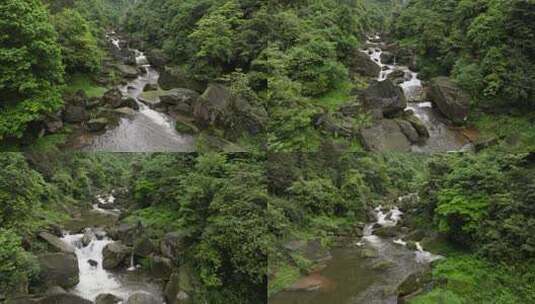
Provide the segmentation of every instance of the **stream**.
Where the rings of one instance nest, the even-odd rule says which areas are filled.
[[[416,144],[412,146],[412,152],[425,152],[429,153],[438,152],[463,151],[472,150],[472,145],[459,129],[454,128],[448,125],[447,119],[438,111],[430,101],[416,102],[417,97],[424,94],[424,88],[421,81],[418,77],[418,73],[412,71],[406,66],[397,65],[395,59],[392,65],[382,63],[381,55],[383,52],[381,48],[382,43],[379,36],[375,36],[368,39],[366,43],[369,47],[362,51],[369,55],[371,59],[381,67],[381,71],[376,80],[383,81],[387,79],[388,75],[397,70],[405,72],[404,81],[398,85],[402,88],[408,102],[406,111],[411,110],[423,123],[429,131],[430,137],[424,144]]]
[[[157,296],[163,302],[161,287],[157,284],[151,281],[149,276],[144,273],[135,265],[131,265],[128,269],[110,271],[102,268],[103,256],[102,251],[106,245],[114,242],[106,234],[101,226],[112,221],[119,216],[120,211],[116,209],[107,209],[99,208],[97,204],[93,204],[93,209],[83,215],[82,223],[76,223],[77,229],[84,226],[86,227],[83,231],[90,231],[91,239],[85,247],[82,242],[85,233],[71,234],[67,232],[63,236],[62,240],[75,248],[75,253],[78,260],[80,274],[79,275],[80,280],[78,284],[68,291],[86,299],[94,301],[98,295],[108,293],[123,299],[125,304],[129,296],[136,292],[144,292]],[[113,203],[114,199],[113,194],[105,195],[97,198],[101,203]],[[97,263],[94,265],[90,265],[90,260]]]
[[[268,301],[271,304],[396,304],[398,300],[394,290],[409,274],[422,270],[431,262],[442,257],[424,251],[420,244],[416,243],[416,250],[409,249],[403,239],[380,237],[374,234],[374,230],[378,227],[396,227],[402,218],[403,214],[397,207],[387,208],[380,206],[374,209],[375,222],[366,224],[363,230],[363,237],[355,242],[353,246],[331,249],[332,260],[328,262],[326,268],[320,271],[316,276],[321,276],[321,281],[326,282],[318,289],[306,291],[283,291],[275,295]],[[366,257],[362,255],[362,250],[371,250],[375,253],[373,257]],[[388,265],[383,268],[379,265]]]
[[[129,80],[127,84],[119,86],[123,95],[133,97],[137,102],[139,109],[133,117],[121,117],[117,125],[110,128],[102,134],[97,134],[85,133],[76,140],[81,142],[77,144],[85,151],[131,152],[190,152],[195,151],[195,137],[190,135],[178,133],[175,129],[175,123],[173,119],[165,114],[154,110],[138,100],[146,84],[158,84],[159,73],[149,64],[143,52],[138,50],[134,50],[136,57],[136,65],[146,70],[146,73],[140,75],[135,79]],[[107,36],[113,47],[121,51],[121,41],[113,31]]]

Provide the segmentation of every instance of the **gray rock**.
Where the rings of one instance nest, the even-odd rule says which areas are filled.
[[[393,64],[394,62],[395,57],[392,53],[387,51],[383,51],[381,54],[381,62],[384,64]]]
[[[139,222],[137,223],[121,223],[117,228],[117,238],[123,242],[125,244],[129,246],[133,246],[134,245],[134,241],[137,236],[141,235],[143,229],[141,223]]]
[[[116,65],[116,66],[119,71],[123,76],[125,78],[130,79],[134,79],[138,77],[139,72],[135,66],[120,64]],[[135,58],[134,61],[135,63]]]
[[[115,304],[119,303],[123,301],[122,299],[114,295],[110,294],[99,294],[95,300],[95,304]]]
[[[93,304],[93,302],[76,295],[65,293],[61,294],[56,294],[47,296],[39,301],[39,304]]]
[[[85,121],[89,119],[89,116],[84,106],[80,106],[67,104],[65,107],[63,114],[63,118],[65,122],[70,123],[79,123]]]
[[[92,119],[87,122],[87,129],[91,132],[99,132],[105,129],[106,127],[109,123],[108,119],[104,118],[95,118],[97,119]]]
[[[361,129],[360,133],[362,145],[369,151],[377,152],[386,151],[405,152],[409,152],[411,148],[411,144],[406,136],[402,131],[399,125],[395,120],[388,119],[384,119],[376,122],[372,127]]]
[[[170,105],[176,105],[184,103],[191,105],[196,101],[199,96],[199,94],[193,90],[180,88],[175,88],[165,92],[160,95],[160,102]]]
[[[137,113],[136,111],[128,107],[124,107],[116,109],[115,108],[114,112],[120,115],[126,116],[129,117],[134,117]]]
[[[156,297],[150,294],[139,292],[130,296],[126,304],[161,304],[161,301]]]
[[[353,51],[349,65],[349,69],[352,75],[356,74],[364,76],[373,77],[377,77],[381,70],[380,66],[375,62],[366,54],[362,52],[357,49]]]
[[[418,133],[411,123],[405,120],[399,119],[395,121],[397,121],[401,129],[402,133],[406,135],[410,142],[414,144],[420,142],[420,137]]]
[[[112,88],[103,95],[102,99],[102,103],[107,106],[114,108],[118,108],[121,104],[123,95],[122,95],[121,91],[117,88]]]
[[[108,244],[104,247],[103,252],[103,260],[102,264],[104,269],[113,269],[125,264],[125,260],[129,257],[131,253],[131,249],[126,246],[120,242],[116,242]]]
[[[469,114],[470,98],[461,88],[447,77],[436,77],[438,78],[433,78],[431,82],[430,97],[434,104],[436,104],[441,113],[446,117],[456,124],[461,124],[466,121]]]
[[[158,90],[158,86],[159,85],[155,84],[148,83],[148,85],[147,83],[143,89],[144,92],[151,91],[156,91]]]
[[[423,290],[424,286],[430,282],[431,282],[432,276],[430,268],[426,268],[425,270],[416,272],[408,275],[397,288],[398,298],[403,297],[414,294],[416,292]]]
[[[39,237],[46,241],[55,251],[67,253],[74,253],[75,251],[74,247],[63,241],[50,233],[46,232],[39,232]]]
[[[86,228],[84,231],[84,234],[81,240],[83,246],[87,246],[92,240],[96,238],[95,234],[93,232],[90,228]]]
[[[405,114],[404,119],[409,122],[416,131],[420,137],[420,141],[422,142],[429,138],[430,136],[429,132],[427,128],[424,124],[417,116],[413,115],[406,115]]]
[[[48,253],[46,254],[42,254],[38,256],[38,260],[41,271],[41,281],[47,286],[60,286],[64,288],[70,288],[79,283],[79,269],[78,261],[74,253]]]
[[[153,276],[159,278],[163,279],[167,279],[170,275],[172,273],[173,265],[172,261],[168,258],[153,255],[153,256],[150,257],[150,271]]]
[[[362,97],[364,106],[369,110],[376,109],[381,109],[385,117],[392,117],[402,113],[407,106],[407,102],[402,89],[398,86],[395,86],[389,79],[379,82],[375,81],[363,92]]]
[[[136,256],[143,257],[147,257],[156,251],[157,249],[151,239],[147,237],[143,237],[141,238],[135,242],[134,246],[133,251]]]

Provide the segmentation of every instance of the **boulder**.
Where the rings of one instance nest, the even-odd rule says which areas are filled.
[[[101,100],[105,104],[103,105],[109,106],[113,108],[115,108],[119,107],[122,101],[123,96],[121,92],[118,88],[113,88],[104,93],[104,94]]]
[[[74,253],[67,253],[64,252],[60,253],[52,253],[42,254],[38,256],[38,261],[40,266],[42,282],[47,286],[60,286],[64,288],[71,288],[79,283],[79,269],[78,261]]]
[[[159,278],[163,279],[167,279],[170,275],[172,273],[173,265],[172,261],[168,258],[159,256],[152,255],[154,256],[150,256],[150,271],[153,276]]]
[[[421,139],[421,141],[424,141],[430,137],[430,135],[429,131],[425,125],[418,117],[413,114],[414,115],[406,115],[404,116],[404,120],[408,121],[416,131]]]
[[[74,247],[48,232],[41,232],[38,234],[40,238],[46,241],[55,251],[67,253],[74,253],[75,251]]]
[[[99,294],[95,300],[95,304],[115,304],[123,302],[124,301],[120,298],[114,295],[110,294]]]
[[[63,120],[68,123],[80,123],[89,119],[89,116],[86,110],[85,106],[82,106],[66,104],[63,113]]]
[[[153,295],[146,293],[141,292],[137,292],[129,297],[126,303],[127,304],[161,304],[161,302],[158,298]]]
[[[466,121],[469,114],[470,98],[460,87],[447,77],[439,77],[431,79],[430,93],[430,98],[438,108],[442,114],[456,124],[461,124]]]
[[[401,129],[399,125],[395,120],[389,119],[378,120],[373,126],[367,128],[361,129],[360,133],[361,141],[366,150],[376,152],[388,151],[403,152],[409,152],[411,149],[411,143]]]
[[[62,294],[57,294],[46,296],[38,302],[40,303],[38,304],[93,304],[93,302],[76,295],[65,293],[60,293]]]
[[[143,229],[140,221],[137,223],[121,223],[117,228],[117,238],[123,242],[125,244],[129,246],[133,246],[135,238],[140,235]]]
[[[103,252],[103,259],[102,264],[104,269],[113,269],[125,264],[125,260],[129,257],[131,253],[131,249],[126,246],[120,242],[116,242],[108,244],[104,247]]]
[[[151,91],[157,91],[158,89],[158,85],[156,84],[148,83],[144,86],[143,90],[144,92]]]
[[[166,257],[171,258],[169,259],[175,260],[181,255],[182,255],[185,249],[184,236],[182,232],[176,231],[178,232],[171,232],[166,234],[161,241],[160,246],[161,253]]]
[[[115,108],[126,107],[136,110],[139,110],[139,106],[137,102],[134,98],[129,96],[124,96],[126,97],[122,97],[118,106]]]
[[[170,105],[176,105],[184,103],[190,105],[191,105],[196,101],[199,96],[199,94],[193,90],[180,88],[175,88],[165,92],[160,95],[160,102]]]
[[[395,86],[389,79],[382,81],[374,81],[362,94],[363,105],[368,109],[381,109],[385,117],[391,117],[402,113],[407,106],[407,102],[402,89],[398,86]]]
[[[119,64],[115,67],[117,67],[118,71],[122,74],[124,78],[130,79],[134,79],[138,77],[139,72],[135,66],[122,64]],[[135,64],[135,56],[134,59],[134,63],[132,64]]]
[[[114,110],[112,111],[120,115],[130,117],[134,117],[137,113],[136,111],[131,108],[127,107],[123,107]]]
[[[92,119],[87,122],[87,129],[91,132],[99,132],[104,130],[109,123],[108,119],[106,118],[94,118],[96,119]]]
[[[148,49],[150,50],[146,51],[146,55],[147,59],[152,66],[158,69],[162,68],[166,67],[165,66],[170,60],[163,50],[159,49]]]
[[[133,251],[136,256],[143,257],[147,257],[153,253],[157,251],[157,249],[153,242],[152,242],[150,238],[146,237],[142,237],[135,242],[133,249]]]
[[[90,228],[86,228],[84,231],[84,234],[81,240],[81,241],[84,247],[85,246],[89,245],[89,243],[96,238],[95,234],[93,232]]]
[[[49,295],[64,294],[66,293],[65,289],[59,286],[53,286],[49,288],[48,288],[46,292],[45,291],[45,295]]]
[[[397,79],[401,79],[401,82],[404,82],[405,80],[405,73],[403,70],[397,69],[387,75],[387,79],[394,81]]]
[[[92,259],[89,259],[88,261],[88,265],[89,264],[91,265],[89,266],[96,267],[98,266],[98,262]]]
[[[395,57],[393,53],[387,51],[383,51],[381,54],[381,62],[384,64],[393,64],[395,59]]]
[[[187,88],[199,92],[203,91],[207,87],[193,79],[186,73],[180,68],[176,67],[164,67],[166,68],[159,69],[160,75],[158,79],[158,83],[160,87],[164,90],[170,90],[174,88]]]
[[[381,237],[393,237],[397,236],[399,232],[399,228],[395,226],[385,226],[377,228],[374,230],[374,234]]]
[[[319,239],[315,239],[313,240],[309,240],[306,244],[303,249],[303,256],[307,259],[316,263],[321,263],[331,259],[332,257],[327,247],[324,247]]]
[[[175,272],[170,276],[168,281],[165,287],[164,294],[165,299],[167,304],[188,304],[192,303],[189,295],[184,291],[180,289],[180,283],[179,281],[180,277],[179,273]]]
[[[411,123],[405,120],[399,119],[397,120],[396,120],[400,127],[403,134],[408,138],[410,142],[414,144],[420,142],[420,137],[418,133]]]
[[[381,70],[381,67],[375,62],[365,53],[357,49],[356,48],[351,56],[351,60],[349,64],[349,69],[352,75],[356,74],[369,77],[378,77]]]
[[[398,286],[397,289],[398,299],[406,296],[411,295],[422,290],[426,284],[430,283],[432,279],[432,274],[430,268],[426,267],[425,269],[414,273],[409,274]]]

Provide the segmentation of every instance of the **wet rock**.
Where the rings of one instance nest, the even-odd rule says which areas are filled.
[[[97,119],[92,119],[87,122],[87,129],[91,132],[99,132],[104,130],[109,123],[108,119],[104,118],[95,118]]]
[[[114,295],[110,294],[99,294],[95,300],[95,304],[117,304],[122,302],[124,301],[120,298]]]
[[[147,257],[158,250],[150,238],[146,237],[143,237],[141,238],[135,242],[134,246],[133,251],[136,256],[143,257]]]
[[[74,248],[57,237],[48,232],[40,232],[38,235],[39,237],[47,242],[50,247],[56,251],[60,252],[69,253],[73,253],[75,252]]]
[[[404,76],[405,76],[405,72],[403,70],[397,69],[392,72],[388,74],[387,79],[394,81],[395,80],[399,79],[403,80],[401,82],[405,81]]]
[[[404,119],[409,122],[416,131],[420,137],[420,141],[422,142],[426,140],[430,137],[429,131],[425,125],[417,116],[413,115],[406,115],[405,114]]]
[[[118,71],[122,74],[124,78],[131,79],[136,79],[139,73],[136,67],[129,65],[119,64],[115,67],[117,67]]]
[[[384,271],[391,268],[395,265],[395,263],[389,260],[381,260],[376,262],[372,265],[372,269],[375,270],[380,271]]]
[[[350,73],[354,75],[356,74],[369,77],[377,77],[381,71],[381,67],[375,62],[366,54],[362,52],[357,49],[355,49],[352,54],[349,66]]]
[[[125,107],[127,107],[135,110],[139,110],[139,106],[137,102],[134,98],[129,96],[126,96],[121,98],[120,102],[116,108]]]
[[[381,62],[384,64],[393,64],[395,59],[395,57],[393,53],[387,51],[383,51],[381,54]]]
[[[82,243],[84,247],[90,244],[92,240],[96,238],[95,234],[93,232],[90,228],[86,228],[84,231],[84,234],[81,240]]]
[[[105,229],[100,228],[96,228],[94,229],[95,237],[98,239],[96,240],[101,240],[105,238],[106,236],[106,231],[103,230]]]
[[[90,264],[90,266],[95,267],[99,266],[98,265],[98,262],[94,260],[90,259],[88,260],[88,264]]]
[[[123,96],[121,92],[118,88],[113,88],[104,93],[104,94],[102,98],[102,103],[107,106],[114,108],[115,108],[119,107],[122,101]]]
[[[360,134],[362,145],[369,151],[377,152],[386,151],[409,152],[411,148],[411,144],[406,136],[402,131],[399,125],[395,120],[387,119],[377,121],[372,127],[361,129]]]
[[[76,295],[65,293],[61,293],[63,294],[57,294],[46,296],[38,302],[40,303],[38,304],[93,304],[93,302]]]
[[[376,109],[381,109],[385,117],[393,117],[402,114],[404,110],[407,106],[407,102],[402,89],[398,86],[394,85],[392,81],[387,79],[383,81],[374,81],[362,94],[363,105],[369,110]]]
[[[408,138],[410,142],[414,144],[420,142],[420,137],[418,133],[411,123],[405,120],[400,119],[396,121],[399,125],[403,134]]]
[[[461,124],[466,121],[469,114],[470,98],[460,87],[447,77],[432,78],[430,90],[430,97],[434,104],[436,104],[442,114],[456,124]]]
[[[89,119],[89,116],[86,110],[85,106],[81,106],[66,104],[63,113],[63,120],[68,123],[80,123]]]
[[[104,247],[103,252],[103,259],[102,263],[104,269],[113,269],[125,264],[126,258],[130,256],[131,250],[121,242],[116,242],[108,244]]]
[[[62,287],[58,286],[53,286],[48,289],[47,290],[45,294],[48,295],[64,294],[67,292]]]
[[[160,95],[160,102],[170,105],[176,105],[186,103],[184,104],[192,105],[196,101],[199,96],[199,94],[193,90],[180,88],[178,88],[167,91]]]
[[[122,107],[124,108],[119,108],[112,111],[120,115],[130,117],[134,117],[137,113],[136,111],[132,109],[127,107]]]
[[[156,91],[158,90],[158,86],[157,84],[153,84],[149,83],[145,85],[143,89],[144,92],[151,91]]]
[[[416,272],[408,275],[397,288],[398,299],[421,292],[425,286],[427,284],[431,282],[432,276],[429,266],[425,268],[427,269],[420,271]]]
[[[161,253],[166,257],[176,260],[185,250],[184,237],[182,232],[176,231],[178,232],[171,232],[166,234],[161,241],[160,246]]]
[[[42,254],[38,256],[38,260],[41,271],[41,281],[47,286],[60,286],[64,288],[69,288],[75,286],[79,281],[79,272],[78,261],[74,253],[48,253],[46,254]]]
[[[394,237],[398,235],[399,231],[398,227],[394,226],[383,226],[385,227],[380,227],[374,230],[374,234],[381,237]]]
[[[406,244],[407,242],[406,248],[407,246],[407,249],[415,251],[417,250],[417,247],[416,242],[412,241],[407,241]]]
[[[360,256],[364,258],[374,258],[378,257],[378,254],[377,249],[368,247],[367,248],[363,248],[360,253]]]
[[[139,292],[130,296],[126,303],[127,304],[161,304],[161,303],[158,299],[158,298],[153,295],[146,293]]]

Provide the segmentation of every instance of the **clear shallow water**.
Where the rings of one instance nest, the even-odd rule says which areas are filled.
[[[176,131],[174,120],[166,114],[153,110],[141,102],[137,99],[142,92],[146,84],[157,84],[159,76],[158,72],[148,64],[146,56],[138,50],[134,50],[136,54],[136,64],[146,69],[147,73],[140,75],[135,79],[130,81],[126,85],[119,87],[124,95],[132,97],[136,100],[140,108],[133,117],[120,117],[117,126],[111,127],[102,134],[96,134],[84,133],[79,136],[73,146],[78,147],[85,151],[133,152],[190,152],[195,151],[195,137],[187,134],[181,134]],[[119,40],[116,36],[108,35],[109,38],[114,47],[120,48],[120,44]]]
[[[408,101],[406,110],[412,110],[416,116],[420,119],[427,128],[430,134],[430,138],[423,144],[412,146],[412,152],[425,152],[429,153],[436,152],[462,151],[472,149],[471,144],[467,138],[457,129],[451,127],[447,124],[447,120],[434,107],[432,103],[428,101],[422,102],[413,102],[419,94],[423,94],[424,89],[421,81],[418,77],[418,73],[411,71],[408,67],[399,65],[394,62],[394,65],[383,64],[381,58],[382,51],[380,43],[374,43],[368,40],[369,48],[363,52],[369,55],[371,59],[381,67],[381,71],[376,80],[383,81],[387,79],[388,75],[397,70],[402,70],[405,74],[405,81],[398,85],[403,89],[403,91]],[[380,39],[377,35],[374,39]]]

